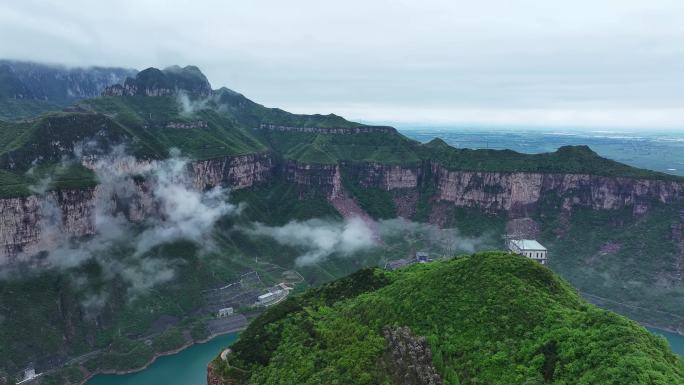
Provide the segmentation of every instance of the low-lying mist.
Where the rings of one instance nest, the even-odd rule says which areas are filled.
[[[87,165],[96,173],[99,183],[96,190],[91,213],[95,234],[79,240],[69,238],[62,227],[65,215],[53,194],[46,194],[52,179],[49,175],[40,180],[31,190],[43,196],[39,223],[42,243],[37,247],[44,250],[38,264],[46,268],[67,269],[94,262],[100,265],[103,279],[120,278],[129,285],[130,292],[137,293],[173,278],[178,265],[184,262],[180,258],[172,259],[149,252],[158,246],[177,241],[192,241],[205,251],[212,249],[212,229],[221,217],[239,215],[242,206],[230,203],[228,191],[220,186],[206,190],[194,185],[187,159],[174,150],[166,160],[141,161],[127,154],[124,147],[120,146]],[[63,163],[79,161],[72,159]]]
[[[220,251],[214,244],[216,224],[223,218],[232,217],[221,233],[240,232],[258,242],[265,239],[289,249],[288,255],[295,255],[294,266],[301,267],[324,263],[332,258],[357,258],[364,263],[384,262],[405,257],[419,250],[429,251],[435,257],[474,252],[495,244],[489,235],[474,237],[462,235],[457,229],[443,229],[431,224],[413,222],[402,218],[374,221],[359,218],[294,220],[280,226],[254,222],[242,216],[243,204],[232,203],[227,189],[220,187],[206,189],[195,180],[189,160],[173,149],[168,160],[142,160],[128,154],[124,146],[117,146],[105,154],[87,158],[78,147],[71,159],[65,159],[56,170],[63,170],[76,163],[82,163],[95,172],[98,181],[90,211],[76,214],[92,217],[91,235],[77,239],[68,236],[64,228],[65,217],[75,214],[63,212],[50,188],[53,178],[47,174],[30,189],[36,194],[43,196],[39,222],[41,239],[38,267],[68,271],[81,286],[89,289],[88,278],[79,276],[78,267],[87,264],[97,264],[100,280],[123,280],[131,298],[159,284],[172,280],[187,259],[163,252],[163,246],[183,241],[196,245],[193,257]],[[87,298],[84,303],[89,306],[101,305],[107,300],[107,294],[97,290],[84,289]],[[270,255],[270,260],[287,265],[292,264],[292,259],[279,261],[279,255]],[[381,255],[381,259],[363,260],[368,254]]]
[[[470,253],[487,248],[494,244],[492,237],[488,234],[476,237],[463,236],[456,228],[441,228],[431,224],[415,222],[401,218],[382,220],[370,223],[357,217],[344,220],[334,220],[312,219],[304,221],[292,221],[282,226],[268,226],[257,222],[249,227],[245,227],[241,230],[254,237],[268,237],[283,245],[293,247],[302,252],[295,260],[297,265],[302,266],[323,262],[333,256],[350,257],[358,253],[378,249],[386,250],[388,260],[404,257],[407,249],[430,251],[437,256],[452,256],[458,253]]]

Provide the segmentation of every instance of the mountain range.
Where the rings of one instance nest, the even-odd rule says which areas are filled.
[[[456,149],[437,139],[425,144],[411,140],[392,127],[360,124],[335,115],[300,115],[265,107],[228,88],[214,89],[196,66],[139,71],[112,68],[74,69],[4,61],[0,65],[0,179],[0,265],[12,274],[0,283],[0,368],[11,375],[32,362],[38,369],[64,366],[70,359],[94,351],[102,353],[78,364],[90,371],[117,371],[142,366],[156,351],[143,341],[154,335],[160,320],[169,319],[176,332],[193,332],[192,339],[206,338],[205,291],[236,279],[249,270],[274,275],[266,263],[300,272],[305,280],[299,290],[426,249],[437,255],[503,248],[505,236],[539,239],[550,251],[550,267],[591,301],[645,323],[673,330],[684,330],[684,285],[684,178],[629,166],[601,157],[586,146],[568,146],[551,153],[529,155],[512,151]],[[622,327],[620,338],[637,338],[649,352],[668,350],[623,319],[588,308],[567,285],[544,268],[515,264],[512,269],[531,269],[559,291],[553,299],[574,329],[582,327],[574,317],[586,317]],[[178,227],[168,228],[174,219],[155,185],[167,180],[152,170],[173,168],[172,160],[181,161],[182,173],[200,208],[239,215],[216,217],[206,229],[182,216]],[[490,383],[489,371],[479,378],[466,361],[484,359],[470,355],[475,344],[454,352],[430,339],[443,335],[413,317],[410,321],[398,316],[381,321],[410,329],[386,329],[374,323],[376,341],[426,336],[434,354],[453,354],[443,361],[457,373],[468,373],[466,383]],[[373,248],[340,241],[334,247],[309,250],[305,244],[282,239],[292,225],[348,223],[338,228],[347,229],[360,217],[372,235]],[[128,237],[140,240],[132,251],[127,245],[98,250],[89,240],[102,241],[102,234],[124,220]],[[387,276],[389,280],[430,280],[442,273],[438,267]],[[181,236],[143,248],[151,227],[160,236],[182,230]],[[571,347],[531,344],[524,349],[549,349],[571,361]],[[480,267],[463,267],[465,262],[442,262],[438,265],[478,275]],[[213,191],[230,189],[230,208],[211,199]],[[256,376],[280,376],[285,367],[254,368]],[[369,308],[349,295],[339,307]],[[508,258],[498,255],[485,258],[487,270]],[[268,347],[282,355],[303,341],[296,339],[282,351],[276,343]],[[530,351],[526,359],[548,360],[548,354]],[[203,231],[188,241],[188,222]],[[653,362],[676,361],[665,353],[654,354]],[[397,225],[412,229],[412,237],[393,232]],[[197,245],[208,236],[213,247],[206,249]],[[503,313],[508,311],[520,302],[501,304]],[[342,321],[331,314],[325,328]],[[150,271],[171,271],[164,280]],[[474,338],[484,338],[480,329],[470,329]],[[538,288],[540,301],[552,295]],[[437,288],[426,296],[448,295]],[[488,272],[500,278],[512,271]],[[526,367],[514,383],[531,373]],[[541,381],[556,377],[543,371]],[[292,333],[303,327],[296,318]],[[243,359],[240,367],[259,361]],[[339,354],[322,348],[317,354]],[[501,296],[514,289],[499,287]],[[377,301],[392,301],[379,293]],[[456,356],[467,360],[454,366]],[[529,315],[537,309],[521,307]],[[433,369],[446,376],[444,367]]]

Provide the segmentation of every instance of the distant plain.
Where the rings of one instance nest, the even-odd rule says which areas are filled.
[[[587,145],[600,155],[630,165],[680,176],[684,176],[684,132],[664,132],[652,131],[632,132],[616,130],[573,130],[555,129],[537,130],[518,128],[431,127],[427,126],[418,128],[407,125],[396,125],[401,132],[411,138],[426,143],[437,136],[456,148],[468,148],[509,149],[524,153],[532,153],[551,152],[564,145]]]

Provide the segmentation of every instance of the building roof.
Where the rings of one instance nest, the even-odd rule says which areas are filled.
[[[541,250],[546,251],[547,249],[537,241],[536,240],[524,239],[520,239],[516,240],[511,240],[511,244],[512,243],[516,246],[522,250]]]
[[[280,290],[270,291],[269,292],[258,296],[258,299],[261,300],[268,299],[271,297],[278,295],[280,295],[283,291],[282,289],[278,289]]]

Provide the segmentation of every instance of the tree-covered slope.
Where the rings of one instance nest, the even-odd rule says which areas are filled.
[[[405,383],[394,374],[410,364],[412,355],[401,352],[419,346],[422,336],[431,353],[422,373],[434,370],[445,384],[684,384],[684,360],[672,353],[664,339],[654,336],[634,322],[586,303],[575,290],[545,267],[522,257],[502,253],[492,252],[457,258],[449,261],[414,266],[395,272],[365,270],[275,306],[250,325],[225,361],[218,357],[212,364],[228,383],[271,384],[384,384]],[[399,330],[414,336],[413,344],[399,346],[388,330]],[[407,358],[403,364],[395,361],[401,354]]]
[[[66,100],[64,95],[76,95],[68,101],[78,104],[66,112],[52,112],[33,119],[15,122],[0,121],[0,196],[7,197],[28,194],[30,185],[41,175],[26,175],[31,166],[39,166],[48,171],[73,154],[73,147],[96,139],[102,152],[113,145],[125,144],[129,152],[140,158],[166,158],[171,148],[180,149],[183,155],[192,159],[207,159],[268,151],[283,159],[318,164],[359,163],[370,162],[414,167],[434,161],[447,169],[468,171],[566,173],[654,179],[682,180],[675,176],[635,168],[601,157],[585,146],[564,147],[553,153],[525,154],[509,151],[456,149],[439,140],[421,144],[406,137],[390,127],[373,127],[350,121],[335,115],[301,115],[263,106],[234,91],[224,88],[213,91],[207,78],[194,66],[173,66],[162,70],[149,68],[123,80],[119,77],[134,72],[114,69],[69,70],[62,68],[21,66],[2,62],[0,68],[5,75],[0,81],[4,91],[0,95],[1,100],[10,104],[26,99],[47,101]],[[69,182],[61,187],[84,187],[93,185],[92,175],[74,168],[75,173],[60,171]],[[90,96],[101,90],[105,96],[78,101],[78,97]],[[99,79],[114,70],[109,83]],[[105,88],[114,79],[123,82]],[[78,94],[72,90],[81,86]]]
[[[304,163],[333,164],[341,162],[374,162],[386,164],[417,165],[420,161],[420,155],[418,151],[419,144],[395,131],[389,132],[368,132],[352,134],[319,133],[299,132],[285,132],[260,130],[259,133],[265,142],[286,159]]]
[[[120,124],[134,139],[128,142],[130,152],[139,157],[152,158],[167,158],[170,148],[178,148],[185,156],[195,159],[206,159],[260,152],[268,150],[251,132],[215,109],[198,107],[194,108],[185,108],[177,96],[160,96],[156,97],[138,96],[115,97],[108,96],[83,101],[83,108],[108,116]]]
[[[556,173],[581,174],[635,178],[675,180],[684,181],[682,177],[634,167],[602,157],[587,146],[563,146],[554,152],[534,154],[525,154],[510,150],[468,149],[456,149],[440,139],[435,139],[425,144],[421,148],[424,157],[437,161],[444,167],[452,170],[475,171]]]

